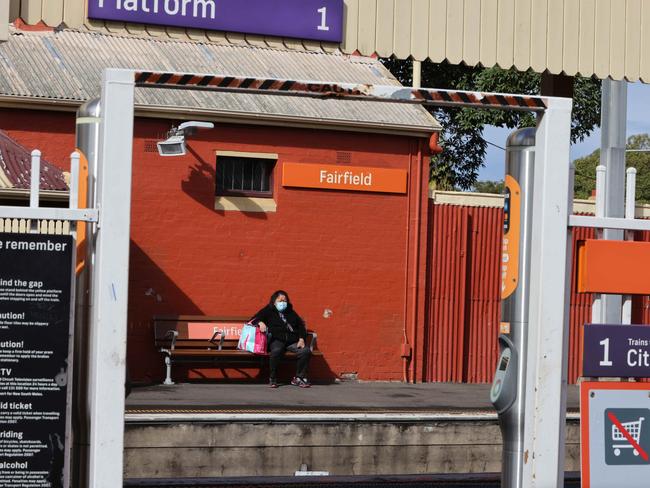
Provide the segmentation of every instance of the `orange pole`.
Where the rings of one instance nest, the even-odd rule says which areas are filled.
[[[78,208],[87,208],[88,188],[88,162],[86,157],[81,150],[76,149],[80,156],[78,199]],[[77,238],[76,261],[76,273],[79,274],[85,266],[86,256],[87,223],[83,222],[79,222],[77,225]]]

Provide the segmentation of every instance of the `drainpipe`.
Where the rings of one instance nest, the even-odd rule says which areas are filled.
[[[410,189],[418,192],[414,195],[409,195],[407,211],[407,230],[406,271],[405,275],[404,338],[401,354],[403,361],[403,381],[415,383],[415,362],[414,357],[417,341],[417,322],[418,290],[420,242],[420,223],[422,203],[421,199],[422,175],[422,156],[421,143],[418,142],[416,190]],[[412,258],[413,266],[411,270],[412,276],[412,282],[410,286],[408,282],[409,274],[408,267],[411,230],[411,200],[414,196],[416,199],[414,245]],[[413,59],[412,72],[413,88],[421,88],[421,62]],[[408,325],[408,295],[411,291],[411,321]],[[409,156],[409,175],[412,174],[412,164],[413,156],[412,152]],[[406,331],[409,324],[411,344]],[[437,132],[436,137],[436,147],[437,145]]]
[[[424,173],[425,161],[423,149],[423,142],[418,142],[417,161],[418,166],[416,179],[417,191],[416,197],[417,205],[415,212],[414,225],[412,281],[410,289],[411,293],[411,299],[412,317],[410,325],[410,332],[412,351],[410,345],[407,351],[403,349],[403,358],[408,351],[410,382],[415,383],[417,379],[416,368],[416,363],[418,352],[418,342],[417,327],[419,315],[418,314],[418,300],[420,295],[424,291],[419,289],[420,276],[422,211],[423,201],[428,199],[428,190],[422,193],[423,189],[425,175]],[[443,149],[438,145],[439,137],[439,132],[434,132],[431,136],[428,144],[431,154],[439,154]]]
[[[406,228],[404,279],[404,286],[403,315],[404,319],[403,334],[403,340],[401,348],[402,366],[402,381],[406,383],[409,382],[408,370],[411,357],[411,347],[407,333],[408,325],[408,309],[409,273],[410,243],[410,239],[411,229],[410,225],[411,209],[411,195],[407,195]],[[413,155],[412,151],[409,151],[409,161],[408,172],[409,178],[412,174]],[[410,192],[413,190],[409,188]]]
[[[416,203],[414,225],[412,267],[411,302],[411,322],[410,333],[412,346],[412,350],[410,355],[409,372],[410,382],[415,384],[416,380],[416,370],[415,372],[417,349],[417,331],[418,309],[418,289],[420,254],[420,233],[421,223],[423,170],[422,151],[421,143],[418,141],[417,164],[416,189],[415,197]]]
[[[418,274],[420,262],[420,250],[421,220],[422,198],[428,201],[428,185],[426,185],[424,195],[420,194],[419,205],[417,210],[416,223],[417,227],[416,244],[416,262],[415,266],[416,272],[414,275],[414,313],[412,325],[412,334],[414,353],[413,351],[414,358],[411,358],[411,374],[412,382],[415,383],[415,359],[417,356],[417,295],[415,292],[418,288]],[[428,151],[425,159],[423,152],[423,142],[418,142],[418,192],[422,191],[424,167],[428,169],[428,163],[430,156],[436,155],[441,153],[443,149],[439,144],[440,132],[432,133],[428,142]],[[426,272],[429,272],[429,263],[427,263]],[[429,172],[427,170],[426,175],[428,183]],[[426,287],[419,293],[426,293]]]

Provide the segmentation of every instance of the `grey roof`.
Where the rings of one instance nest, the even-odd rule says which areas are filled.
[[[0,97],[39,99],[80,103],[99,95],[102,70],[107,67],[165,71],[224,74],[238,76],[399,85],[395,79],[376,59],[332,53],[276,50],[272,48],[226,45],[135,37],[86,31],[66,30],[46,32],[30,32],[13,30],[7,42],[0,42]],[[441,127],[423,107],[395,103],[331,99],[318,99],[270,95],[203,92],[179,90],[140,89],[136,91],[136,106],[175,112],[198,112],[211,115],[261,119],[293,119],[301,123],[363,126],[384,129],[403,129],[416,132],[431,132]]]

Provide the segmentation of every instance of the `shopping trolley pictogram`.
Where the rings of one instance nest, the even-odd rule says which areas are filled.
[[[617,426],[618,425],[612,424],[612,441],[617,442],[624,442],[617,444],[613,444],[614,455],[619,457],[621,453],[621,449],[633,449],[634,456],[639,456],[639,452],[635,446],[631,443]],[[645,418],[640,416],[638,421],[626,422],[621,424],[623,428],[630,435],[636,444],[640,442],[642,424]]]

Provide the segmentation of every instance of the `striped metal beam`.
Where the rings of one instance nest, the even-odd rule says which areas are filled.
[[[422,88],[412,88],[399,86],[290,80],[267,78],[252,78],[212,75],[135,71],[135,82],[138,87],[253,93],[301,96],[323,98],[340,98],[409,103],[438,106],[457,107],[470,107],[488,109],[500,109],[541,112],[547,109],[547,99],[543,97],[524,95],[519,95]]]

